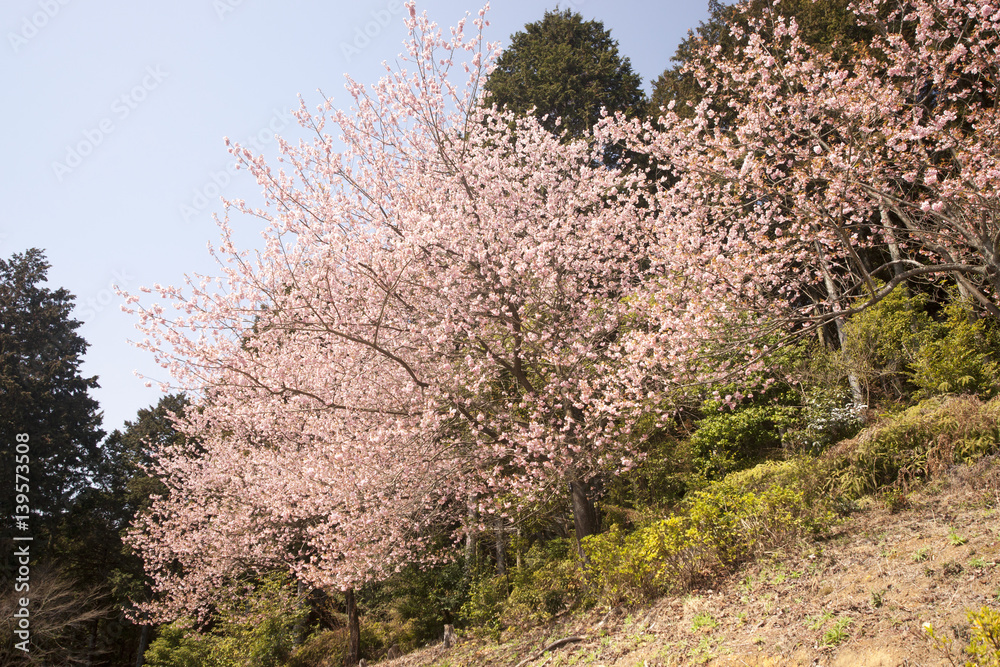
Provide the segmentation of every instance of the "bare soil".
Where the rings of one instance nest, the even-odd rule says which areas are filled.
[[[646,607],[593,610],[582,615],[559,617],[545,625],[504,635],[502,643],[468,636],[447,651],[441,643],[381,664],[387,667],[499,666],[504,667],[717,665],[721,666],[843,666],[847,667],[964,665],[969,634],[967,611],[1000,604],[1000,460],[994,457],[971,467],[958,467],[906,497],[905,506],[892,512],[888,503],[868,498],[823,540],[804,543],[792,553],[771,553],[703,589],[678,597],[665,597]],[[946,651],[930,640],[922,627],[927,623],[953,643]],[[542,649],[563,638],[577,638],[546,652]]]

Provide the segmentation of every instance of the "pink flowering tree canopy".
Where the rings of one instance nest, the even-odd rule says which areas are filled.
[[[650,304],[661,311],[659,331],[647,331],[638,348],[661,361],[673,377],[725,373],[736,349],[739,363],[749,368],[776,345],[830,322],[837,323],[909,281],[947,277],[984,311],[1000,317],[1000,228],[997,94],[1000,11],[995,4],[973,0],[866,0],[853,5],[859,21],[869,23],[877,37],[869,44],[855,46],[856,58],[846,62],[801,40],[795,21],[770,12],[748,16],[749,29],[730,27],[738,44],[732,56],[723,57],[719,47],[706,45],[685,70],[700,84],[702,96],[689,115],[667,105],[656,122],[616,124],[634,151],[653,157],[665,175],[655,186],[651,201],[664,220],[658,255],[660,282],[650,283]]]
[[[467,517],[509,512],[512,498],[549,498],[572,489],[579,538],[597,530],[587,483],[594,475],[631,466],[626,435],[654,405],[640,378],[622,363],[634,289],[644,281],[653,222],[638,196],[642,176],[603,167],[599,151],[611,136],[564,143],[534,120],[480,105],[482,85],[496,54],[482,39],[483,13],[468,38],[461,23],[447,36],[410,6],[411,39],[404,65],[369,90],[349,80],[353,111],[336,110],[329,101],[313,114],[302,104],[297,117],[314,139],[294,145],[282,141],[277,169],[238,144],[231,149],[263,188],[265,208],[230,201],[228,210],[264,222],[264,249],[255,254],[235,247],[228,216],[221,221],[220,278],[192,277],[184,288],[155,287],[156,303],[139,304],[149,297],[127,296],[149,349],[196,402],[179,422],[196,446],[159,452],[158,472],[171,489],[137,525],[130,539],[143,555],[160,599],[148,609],[165,617],[204,608],[210,592],[247,572],[283,566],[314,586],[345,589],[386,576],[405,564],[445,557],[426,548],[474,529]]]

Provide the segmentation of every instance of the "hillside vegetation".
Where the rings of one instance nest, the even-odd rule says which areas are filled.
[[[758,545],[758,556],[731,567],[697,571],[699,576],[665,596],[633,598],[633,604],[599,604],[579,614],[550,616],[527,631],[522,625],[509,626],[495,642],[473,636],[449,651],[439,644],[386,664],[401,667],[460,665],[760,665],[995,665],[1000,657],[1000,617],[995,610],[1000,598],[1000,527],[1000,459],[997,455],[1000,401],[984,403],[969,397],[934,398],[898,415],[887,417],[822,456],[780,464],[766,463],[728,477],[711,489],[811,489],[813,503],[838,510],[822,517],[822,530],[796,534],[770,532]],[[642,578],[638,568],[622,578],[629,586],[606,589],[616,598],[626,597]],[[869,474],[880,468],[908,471],[889,483],[871,485]],[[820,483],[815,471],[833,468],[843,471],[837,490]],[[660,561],[649,552],[629,551],[632,564],[656,568]],[[741,509],[727,519],[743,522],[749,535],[760,529],[762,516],[751,522]],[[794,524],[793,513],[771,506],[770,524]],[[868,485],[869,491],[859,496],[850,489]],[[574,641],[543,650],[564,637]]]
[[[1000,399],[983,400],[972,395],[941,394],[886,414],[870,415],[868,427],[800,425],[805,431],[850,428],[857,433],[822,448],[815,443],[796,451],[766,449],[751,456],[742,442],[749,409],[718,412],[698,420],[687,440],[662,443],[662,451],[697,447],[710,429],[717,449],[704,462],[730,466],[740,452],[753,460],[721,475],[692,456],[689,470],[667,473],[654,451],[622,485],[638,485],[642,493],[610,487],[600,508],[608,529],[586,541],[590,562],[582,563],[566,537],[518,541],[515,534],[504,547],[506,570],[498,575],[495,545],[481,538],[474,562],[408,572],[363,593],[362,651],[370,662],[429,644],[427,648],[384,664],[393,665],[725,665],[839,664],[844,665],[960,664],[993,665],[1000,656],[1000,619],[993,610],[1000,601],[1000,528]],[[339,665],[346,650],[345,617],[333,610],[326,621],[340,629],[316,630],[297,648],[293,637],[311,613],[292,604],[293,590],[276,582],[261,589],[252,606],[225,612],[253,622],[224,622],[209,634],[185,638],[184,633],[162,633],[147,655],[149,665],[175,665],[184,653],[200,664],[226,664],[257,646],[253,664],[312,666]],[[770,404],[771,428],[779,429],[776,414],[815,413],[806,405]],[[445,622],[459,626],[458,645],[445,649],[439,636]],[[743,425],[723,431],[728,440],[717,438],[720,420]],[[636,497],[673,500],[651,504],[635,503]],[[801,438],[801,430],[785,429],[784,437]]]

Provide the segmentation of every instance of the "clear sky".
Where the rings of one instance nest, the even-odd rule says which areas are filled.
[[[162,2],[55,0],[5,0],[0,7],[0,84],[4,93],[0,178],[0,257],[35,247],[43,249],[51,265],[49,287],[67,287],[78,298],[74,316],[83,322],[80,332],[91,345],[84,362],[85,375],[98,375],[101,388],[94,393],[105,414],[104,427],[109,432],[160,399],[159,389],[146,389],[133,371],[167,380],[148,354],[127,343],[138,335],[111,287],[116,284],[130,291],[155,283],[181,285],[185,273],[218,273],[205,247],[219,238],[210,214],[221,212],[220,195],[256,201],[258,190],[245,171],[232,178],[226,171],[231,162],[222,138],[226,136],[252,146],[255,140],[266,155],[274,155],[276,133],[294,137],[296,128],[288,113],[301,93],[312,108],[322,100],[319,90],[347,104],[343,74],[369,84],[381,77],[383,60],[392,61],[401,50],[404,34],[402,0],[355,0],[348,2],[309,0],[173,0]],[[679,41],[707,15],[707,0],[563,0],[560,6],[604,22],[650,91],[650,82],[667,67]],[[486,39],[507,44],[510,35],[556,6],[556,1],[493,0]],[[473,0],[424,0],[416,6],[445,27],[482,7]],[[256,237],[255,221],[243,219],[240,233],[252,245]]]

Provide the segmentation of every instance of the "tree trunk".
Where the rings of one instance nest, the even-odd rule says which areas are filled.
[[[348,619],[348,638],[347,653],[345,663],[347,667],[357,664],[360,656],[360,629],[358,612],[355,599],[355,590],[352,588],[345,591],[345,600]]]
[[[574,522],[578,551],[585,564],[589,560],[582,546],[582,541],[585,537],[599,533],[599,524],[595,506],[589,495],[587,487],[578,481],[572,481],[570,485]]]
[[[893,228],[893,224],[890,217],[890,211],[884,206],[880,206],[880,218],[888,245],[890,256],[893,262],[893,268],[894,276],[900,276],[905,270],[902,264],[902,255]]]
[[[148,646],[150,627],[149,625],[143,625],[141,629],[138,649],[135,667],[143,667],[144,663],[144,654]]]
[[[464,548],[464,562],[463,581],[466,586],[470,583],[477,564],[477,536],[475,531],[475,527],[477,522],[477,514],[470,500],[470,505],[467,518],[468,524]]]
[[[866,395],[856,371],[852,368],[851,359],[848,357],[848,368],[847,377],[851,391],[853,403],[857,406],[867,404]],[[837,318],[835,322],[842,351],[844,348],[844,343],[846,339],[846,335],[843,318]]]
[[[497,576],[504,576],[506,573],[506,537],[502,519],[498,517],[495,523],[495,540],[496,564]]]
[[[305,638],[306,624],[308,613],[302,613],[306,606],[306,591],[304,583],[298,579],[296,590],[296,607],[299,613],[298,617],[293,627],[292,636],[293,647],[301,646]]]
[[[842,307],[839,290],[831,272],[821,244],[817,240],[815,244],[820,261],[825,285],[827,290],[829,307],[835,312]],[[861,383],[849,358],[847,373],[853,401],[855,405],[864,405],[867,401]],[[845,318],[841,316],[834,319],[836,329],[841,350],[844,350],[844,344],[846,340]]]

